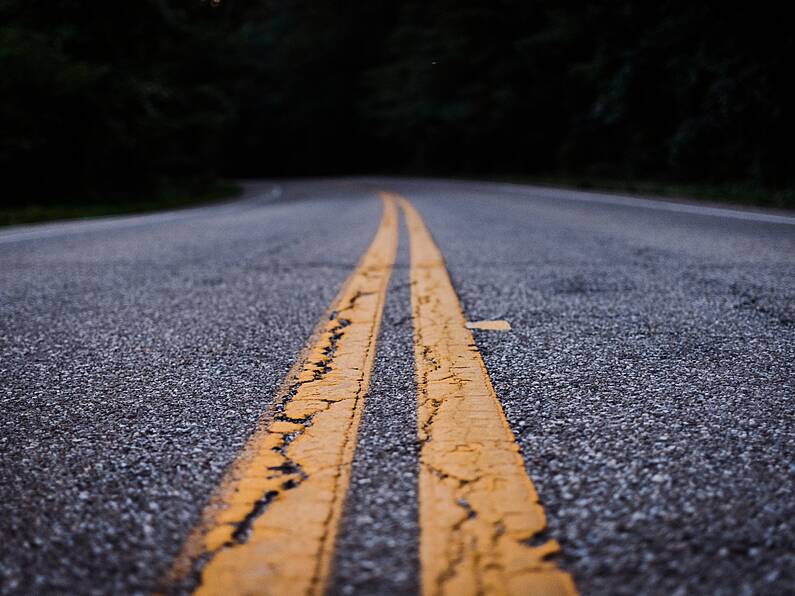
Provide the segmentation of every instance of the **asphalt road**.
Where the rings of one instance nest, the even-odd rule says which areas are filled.
[[[502,184],[382,179],[349,179],[250,184],[241,200],[210,207],[154,215],[30,226],[0,232],[0,593],[149,593],[158,586],[224,474],[258,423],[314,327],[369,244],[382,214],[377,188],[402,193],[418,208],[443,254],[467,319],[507,319],[512,331],[474,331],[475,338],[549,520],[546,536],[562,543],[557,561],[584,594],[793,594],[795,581],[795,216]],[[329,586],[332,594],[416,594],[419,587],[416,404],[406,232],[402,229]]]

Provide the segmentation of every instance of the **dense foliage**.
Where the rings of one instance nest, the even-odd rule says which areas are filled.
[[[789,19],[760,4],[740,10],[718,3],[531,0],[472,0],[331,2],[319,0],[222,1],[217,5],[196,0],[0,0],[0,156],[6,200],[64,200],[71,196],[104,198],[154,192],[171,185],[201,184],[218,176],[358,173],[367,171],[478,174],[579,175],[645,178],[778,189],[795,187],[795,154],[790,145],[793,134],[795,40]]]

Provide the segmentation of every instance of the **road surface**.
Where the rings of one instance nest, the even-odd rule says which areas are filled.
[[[345,594],[562,593],[603,594],[792,594],[795,587],[795,216],[684,203],[492,183],[365,178],[249,183],[240,201],[162,214],[7,228],[0,239],[0,594],[236,592],[250,579],[256,591]]]

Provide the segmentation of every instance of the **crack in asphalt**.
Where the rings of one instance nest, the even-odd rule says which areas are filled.
[[[404,199],[401,204],[407,219],[411,243],[412,308],[417,375],[420,464],[421,555],[423,568],[423,592],[429,595],[484,594],[499,586],[507,593],[522,593],[528,589],[547,590],[552,586],[563,594],[575,594],[572,579],[546,558],[560,547],[554,540],[535,548],[526,541],[547,525],[536,491],[526,473],[514,435],[508,426],[456,294],[442,257],[417,211]]]
[[[320,382],[332,371],[335,357],[346,328],[350,326],[351,320],[340,317],[340,314],[353,308],[360,297],[371,293],[357,291],[343,308],[332,312],[329,317],[329,323],[323,333],[321,341],[326,344],[319,350],[324,356],[319,360],[305,363],[305,367],[311,367],[312,378],[307,381],[298,381],[292,384],[284,397],[276,407],[278,413],[274,417],[275,421],[298,426],[296,431],[282,433],[279,443],[272,447],[272,451],[279,454],[283,460],[281,464],[265,468],[278,473],[265,476],[268,480],[285,478],[279,488],[265,491],[261,497],[255,501],[249,512],[236,524],[230,540],[211,552],[201,561],[201,567],[195,570],[197,577],[196,587],[201,586],[201,571],[220,551],[247,543],[251,534],[253,524],[284,491],[295,489],[309,478],[302,465],[287,454],[288,448],[295,440],[299,439],[312,424],[317,413],[328,410],[341,400],[318,400],[327,404],[326,408],[299,418],[288,416],[284,412],[301,387],[307,384]],[[363,374],[359,378],[358,389],[351,399],[358,400],[361,394]],[[311,582],[313,587],[317,581],[318,570],[316,569]],[[323,542],[328,531],[328,518],[324,525],[325,529]]]
[[[394,201],[385,198],[382,220],[374,239],[340,291],[327,318],[320,323],[283,385],[284,389],[261,428],[250,439],[216,496],[219,506],[205,510],[205,527],[184,545],[180,561],[193,556],[198,566],[196,593],[245,592],[268,590],[277,593],[319,594],[327,580],[339,520],[342,513],[365,395],[368,389],[382,313],[397,246],[397,215]],[[292,570],[303,569],[299,579]]]

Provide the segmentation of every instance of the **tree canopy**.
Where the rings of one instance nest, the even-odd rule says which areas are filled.
[[[795,39],[788,19],[760,4],[739,9],[727,4],[680,2],[471,0],[332,2],[320,0],[287,0],[203,2],[199,0],[0,0],[0,157],[8,201],[83,196],[102,198],[154,192],[167,185],[196,184],[222,176],[271,176],[377,172],[455,174],[580,175],[641,178],[783,189],[795,187],[795,154],[790,145],[793,134]]]

